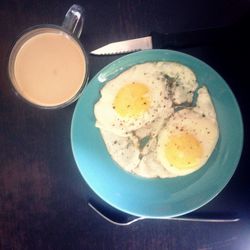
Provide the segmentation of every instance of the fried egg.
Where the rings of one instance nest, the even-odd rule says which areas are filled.
[[[110,155],[115,162],[125,170],[134,174],[147,178],[171,178],[176,176],[189,174],[199,169],[207,162],[215,147],[219,137],[219,133],[216,115],[211,98],[206,87],[200,88],[197,92],[197,97],[195,106],[193,106],[193,96],[198,86],[195,75],[192,70],[185,66],[174,62],[149,62],[133,66],[126,70],[115,78],[107,82],[101,90],[101,97],[95,105],[94,112],[96,119],[96,125],[100,130],[103,140]]]
[[[213,151],[217,143],[219,135],[219,131],[214,108],[210,97],[206,88],[204,87],[198,91],[197,107],[193,108],[186,108],[176,112],[173,115],[169,120],[165,128],[163,128],[158,137],[157,154],[157,158],[164,167],[167,170],[171,173],[177,175],[185,175],[193,172],[199,169],[206,163]]]
[[[105,84],[101,91],[101,97],[95,105],[94,111],[96,119],[96,127],[102,128],[120,136],[127,136],[129,132],[134,131],[152,122],[163,113],[168,117],[173,112],[172,103],[168,96],[168,93],[166,89],[166,84],[164,79],[155,77],[155,72],[157,69],[157,63],[143,63],[145,64],[136,65],[123,72],[115,78]]]

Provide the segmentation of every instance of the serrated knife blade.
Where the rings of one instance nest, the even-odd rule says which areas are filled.
[[[91,51],[90,53],[94,55],[104,55],[121,54],[135,51],[148,49],[152,49],[152,40],[151,36],[147,36],[145,37],[137,38],[124,41],[116,42],[108,44],[98,49]]]
[[[148,37],[136,38],[138,39],[133,39],[117,42],[111,43],[104,46],[91,52],[91,54],[98,55],[104,55],[119,54],[132,52],[140,50],[151,49],[152,49],[152,40],[151,36],[146,36]]]
[[[178,33],[170,33],[166,34],[155,32],[151,32],[150,36],[140,38],[132,39],[121,41],[111,43],[90,52],[90,53],[94,55],[105,55],[122,54],[136,51],[140,50],[151,49],[159,49],[163,48],[167,49],[177,49],[203,45],[221,41],[227,39],[230,32],[230,27],[215,27],[217,28],[212,28],[195,30]]]

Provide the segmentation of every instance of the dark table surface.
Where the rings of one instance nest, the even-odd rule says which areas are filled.
[[[189,0],[191,1],[149,0],[142,1],[136,0],[76,1],[86,9],[86,20],[83,33],[80,39],[88,52],[112,41],[145,36],[152,31],[173,32],[231,24],[241,18],[245,18],[239,33],[222,44],[182,49],[182,51],[197,57],[209,64],[225,79],[233,91],[241,108],[245,130],[243,153],[236,172],[228,184],[219,195],[199,210],[204,212],[229,211],[237,213],[241,219],[238,223],[224,224],[170,221],[164,220],[145,220],[126,227],[115,226],[104,220],[87,206],[88,197],[97,197],[80,175],[74,160],[70,143],[70,126],[75,103],[61,110],[42,110],[31,106],[16,97],[10,87],[7,75],[8,54],[11,46],[18,35],[25,29],[31,26],[44,23],[61,24],[67,9],[75,2],[63,1],[1,0],[0,5],[0,249],[210,249],[250,249],[250,186],[249,182],[250,172],[248,163],[249,129],[249,67],[250,45],[248,37],[249,29],[248,21],[250,6],[250,1],[225,0],[211,1]],[[89,55],[90,78],[94,76],[100,69],[121,56],[111,56],[99,57]]]

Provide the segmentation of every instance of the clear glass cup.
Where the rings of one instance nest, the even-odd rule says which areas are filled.
[[[81,34],[84,22],[84,11],[82,7],[78,5],[72,5],[66,14],[63,22],[61,26],[53,25],[40,25],[32,27],[25,31],[14,44],[9,57],[8,70],[8,74],[14,91],[24,100],[37,107],[48,109],[62,108],[74,102],[80,95],[88,79],[88,59],[85,51],[79,39]]]

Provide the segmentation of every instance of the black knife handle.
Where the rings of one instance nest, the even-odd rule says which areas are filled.
[[[231,29],[228,27],[220,27],[218,28],[213,28],[197,30],[188,31],[180,33],[172,33],[164,34],[156,32],[151,32],[152,42],[153,48],[157,49],[164,48],[172,48],[174,49],[191,47],[210,44],[214,43],[218,43],[224,41],[229,38],[230,32],[231,34]]]

